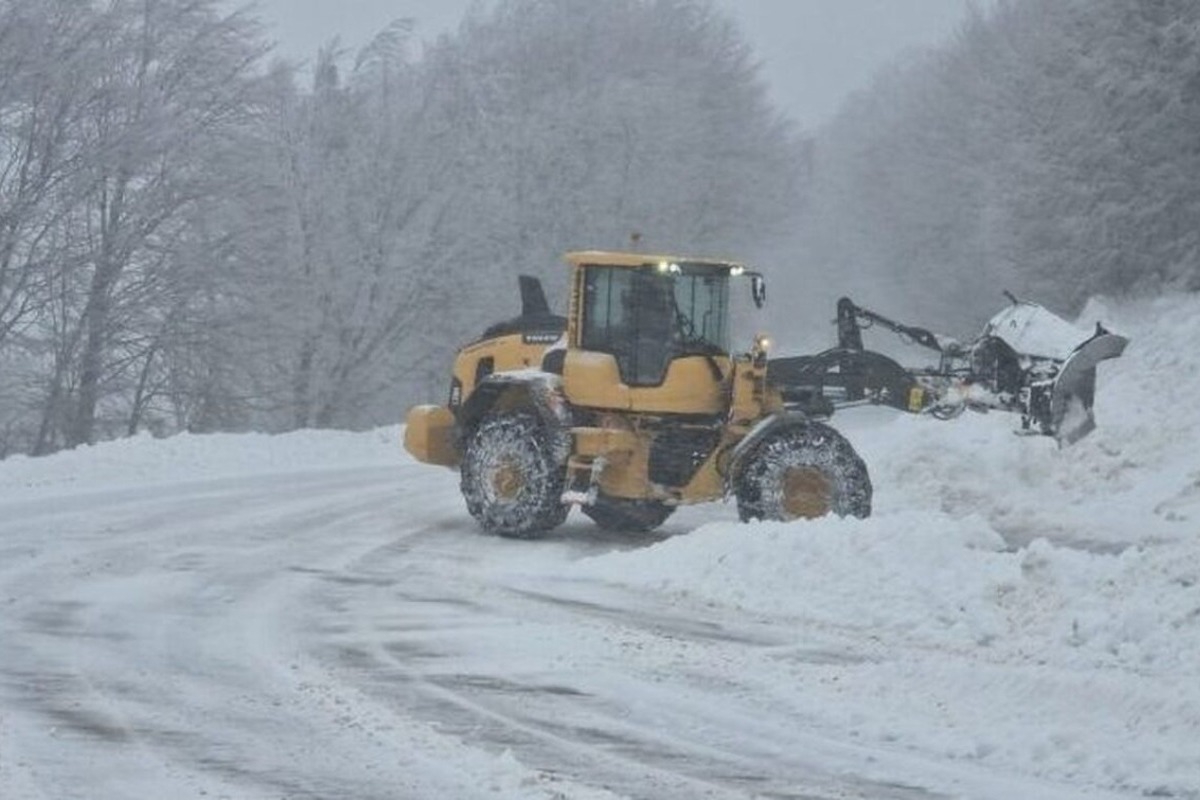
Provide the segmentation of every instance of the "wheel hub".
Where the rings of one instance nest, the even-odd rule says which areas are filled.
[[[493,490],[498,499],[509,501],[515,499],[524,487],[525,482],[518,464],[510,460],[505,460],[498,465],[492,475],[491,481]]]
[[[783,483],[783,507],[790,519],[815,519],[829,514],[832,510],[833,489],[830,480],[818,469],[811,467],[792,467],[785,472]]]

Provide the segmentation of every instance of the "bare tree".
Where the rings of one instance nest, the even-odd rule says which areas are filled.
[[[60,228],[68,211],[81,192],[86,154],[78,134],[94,94],[84,75],[93,62],[92,40],[99,24],[88,6],[66,0],[45,3],[34,0],[10,0],[0,5],[0,348],[7,346],[9,338],[33,325],[49,301],[49,290],[70,254],[63,254]]]
[[[139,316],[130,311],[156,308],[156,296],[172,289],[161,277],[177,227],[185,222],[184,211],[200,199],[223,188],[212,183],[203,163],[208,146],[245,120],[253,86],[253,71],[264,50],[257,40],[257,27],[241,14],[220,15],[216,0],[118,0],[107,7],[99,43],[98,90],[86,130],[94,157],[90,164],[90,189],[79,217],[88,246],[88,261],[81,270],[84,303],[76,313],[82,331],[74,412],[65,436],[68,446],[91,441],[96,434],[97,408],[106,391],[106,382],[125,375],[140,359],[113,350],[134,341],[127,326]]]

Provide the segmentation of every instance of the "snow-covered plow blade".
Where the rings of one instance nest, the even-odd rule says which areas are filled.
[[[1038,305],[1015,300],[993,318],[968,353],[982,372],[978,378],[995,381],[996,407],[1022,412],[1026,428],[1056,438],[1060,444],[1073,444],[1095,429],[1093,409],[1096,384],[1096,367],[1099,362],[1120,356],[1129,342],[1127,338],[1110,332],[1098,324],[1090,335]]]
[[[969,346],[926,330],[898,323],[843,298],[838,305],[838,347],[817,355],[772,360],[768,376],[790,405],[811,415],[830,415],[837,407],[867,403],[887,405],[912,413],[928,413],[940,419],[951,419],[965,410],[985,411],[995,409],[1021,414],[1023,432],[1050,436],[1069,446],[1093,431],[1097,363],[1121,356],[1129,340],[1098,325],[1092,333],[1081,329],[1036,304],[1010,298],[1012,304],[993,317]],[[900,335],[903,340],[938,352],[939,366],[929,369],[907,369],[887,355],[864,349],[861,331],[878,324]]]
[[[1050,396],[1050,413],[1045,432],[1056,437],[1060,443],[1071,444],[1084,437],[1096,427],[1092,408],[1094,400],[1096,380],[1096,366],[1100,361],[1121,356],[1129,341],[1125,337],[1105,332],[1098,334],[1083,344],[1067,359],[1052,386]]]

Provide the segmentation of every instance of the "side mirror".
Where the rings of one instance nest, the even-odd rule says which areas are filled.
[[[756,307],[760,309],[765,305],[766,297],[766,283],[763,276],[759,274],[753,274],[751,277],[751,292],[753,301]]]

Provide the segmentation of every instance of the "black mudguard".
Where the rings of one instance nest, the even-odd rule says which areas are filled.
[[[524,407],[537,415],[552,441],[557,458],[565,464],[571,445],[570,427],[572,423],[569,405],[561,390],[562,376],[535,370],[494,373],[485,378],[458,411],[456,419],[456,433],[459,447],[465,450],[466,442],[480,422],[495,410],[505,411]]]

